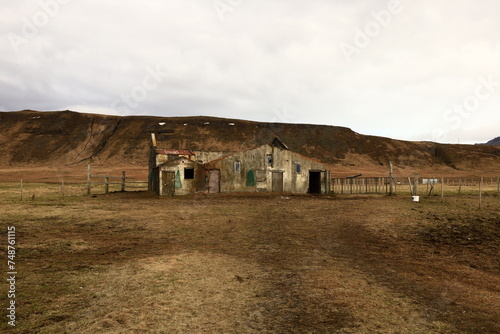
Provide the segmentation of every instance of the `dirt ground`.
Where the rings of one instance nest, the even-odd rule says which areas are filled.
[[[270,194],[199,195],[176,198],[159,198],[147,192],[102,195],[67,197],[63,199],[30,199],[0,198],[0,245],[6,246],[8,226],[15,226],[17,246],[16,327],[12,329],[6,322],[7,284],[3,283],[0,298],[3,311],[0,331],[20,333],[460,333],[500,333],[500,196],[493,193],[484,195],[482,211],[478,209],[477,197],[459,196],[445,198],[427,197],[414,204],[408,196],[301,196]],[[7,273],[5,252],[2,257],[1,271]]]

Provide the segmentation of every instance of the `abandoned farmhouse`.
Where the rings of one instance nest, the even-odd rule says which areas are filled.
[[[273,192],[329,194],[330,186],[330,172],[327,166],[318,161],[293,152],[277,137],[270,143],[241,152],[234,153],[165,149],[159,149],[153,134],[149,162],[149,189],[154,191],[161,196],[185,195],[200,192],[216,193],[241,192]]]

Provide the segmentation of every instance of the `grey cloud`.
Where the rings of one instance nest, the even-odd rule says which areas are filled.
[[[0,45],[3,51],[0,55],[0,106],[8,110],[31,109],[54,110],[76,107],[86,112],[103,112],[119,114],[202,115],[269,121],[275,121],[273,109],[287,106],[289,122],[326,124],[348,126],[359,132],[415,140],[433,140],[429,121],[453,137],[462,130],[470,142],[477,141],[465,126],[454,130],[445,117],[448,107],[474,93],[478,77],[492,75],[500,82],[500,73],[496,70],[500,52],[500,42],[497,36],[500,24],[493,15],[499,12],[500,5],[493,0],[472,3],[465,0],[438,2],[401,0],[402,11],[390,20],[348,64],[340,47],[341,43],[353,44],[357,32],[366,33],[365,28],[376,23],[375,16],[388,8],[390,1],[317,1],[310,3],[299,1],[242,1],[227,11],[222,22],[211,1],[151,1],[144,3],[127,0],[117,4],[93,0],[83,2],[55,0],[41,0],[46,4],[60,3],[58,9],[46,25],[37,27],[38,33],[15,49],[11,42],[13,34],[22,37],[23,26],[42,10],[40,3],[8,3],[0,15],[2,26]],[[500,88],[467,119],[479,130],[483,127],[495,137],[499,135],[490,128],[499,128],[498,99]],[[161,65],[169,72],[160,82],[144,81],[148,69]],[[112,109],[119,97],[133,93],[141,100],[126,108]]]

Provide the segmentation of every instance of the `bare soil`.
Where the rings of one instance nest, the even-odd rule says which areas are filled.
[[[159,198],[146,192],[73,197],[51,200],[40,198],[29,200],[0,199],[1,244],[5,246],[8,226],[15,226],[17,233],[17,327],[12,330],[2,314],[0,330],[23,333],[371,333],[500,333],[500,260],[500,197],[492,193],[484,195],[482,211],[478,209],[477,198],[465,196],[447,197],[444,201],[436,197],[422,198],[422,203],[412,203],[409,197],[349,196],[336,197],[266,194],[198,195],[179,198]],[[6,284],[2,284],[0,303],[7,306]],[[2,273],[8,271],[2,259]]]

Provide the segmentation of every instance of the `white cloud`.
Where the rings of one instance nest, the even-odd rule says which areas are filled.
[[[417,140],[432,140],[432,127],[439,127],[451,138],[462,132],[473,142],[483,140],[483,133],[500,134],[480,129],[500,128],[499,104],[500,88],[458,129],[452,129],[443,116],[448,108],[474,93],[478,77],[492,74],[500,81],[497,63],[500,58],[499,23],[494,14],[500,11],[500,4],[493,0],[477,2],[444,0],[439,2],[400,0],[402,9],[348,64],[340,48],[342,42],[352,43],[358,28],[362,31],[374,18],[373,13],[388,9],[391,1],[370,1],[322,0],[308,3],[300,1],[243,1],[225,14],[222,22],[211,1],[150,1],[143,3],[127,0],[116,4],[93,0],[82,2],[54,0],[42,0],[43,4],[61,1],[56,14],[16,51],[9,39],[12,34],[22,35],[26,19],[32,21],[41,8],[40,3],[16,2],[7,4],[0,15],[2,30],[0,62],[0,104],[10,110],[26,109],[55,110],[73,108],[78,111],[114,114],[207,115],[266,121],[276,121],[274,109],[286,106],[288,113],[285,122],[316,123],[347,126],[362,133]],[[147,69],[162,66],[169,72],[156,86],[152,82],[143,89]],[[138,98],[127,108],[115,109],[115,100],[135,92]],[[475,131],[467,130],[473,123]]]

